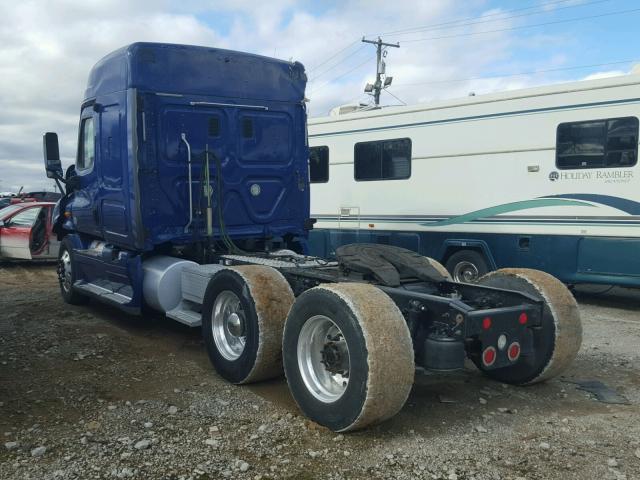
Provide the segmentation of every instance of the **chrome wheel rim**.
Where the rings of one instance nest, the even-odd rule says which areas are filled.
[[[468,261],[461,261],[455,265],[453,273],[453,277],[455,281],[469,283],[477,281],[479,277],[479,271],[476,265]]]
[[[62,287],[65,292],[69,292],[71,288],[72,282],[72,273],[71,260],[70,255],[68,250],[64,250],[61,256],[60,261],[60,267],[61,271],[59,277]]]
[[[350,359],[348,345],[340,328],[328,317],[321,315],[310,317],[303,326],[298,337],[297,350],[297,358],[301,377],[308,391],[317,399],[325,403],[335,402],[343,395],[347,388],[349,379]]]
[[[230,361],[234,361],[240,357],[245,349],[246,341],[246,319],[242,304],[238,296],[234,293],[230,291],[223,291],[217,297],[214,303],[212,314],[212,327],[213,338],[217,349],[224,358]]]

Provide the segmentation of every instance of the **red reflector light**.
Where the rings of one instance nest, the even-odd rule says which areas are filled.
[[[490,366],[494,364],[496,360],[497,354],[496,349],[493,347],[487,347],[484,351],[482,355],[483,364],[486,366]]]
[[[507,353],[509,360],[513,362],[517,360],[519,357],[521,352],[521,348],[519,343],[517,342],[513,342],[509,347]]]
[[[482,327],[485,331],[486,330],[490,329],[492,325],[492,321],[490,317],[485,317],[482,322]]]
[[[528,320],[528,317],[526,313],[524,312],[520,314],[519,318],[519,322],[522,326],[523,325],[527,324]]]

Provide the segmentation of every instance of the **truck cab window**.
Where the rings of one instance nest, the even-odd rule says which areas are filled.
[[[94,126],[93,117],[82,119],[81,125],[81,129],[79,151],[77,162],[77,167],[79,170],[88,169],[93,166],[95,155],[95,143]]]
[[[354,150],[354,177],[356,181],[390,180],[407,179],[411,176],[411,139],[407,138],[399,139],[356,143]]]
[[[557,129],[556,152],[556,164],[559,169],[575,169],[621,167],[627,167],[635,165],[637,161],[638,133],[638,120],[635,116],[610,119],[564,123],[559,125]]]
[[[320,146],[318,147],[310,147],[309,164],[309,175],[311,183],[327,183],[329,179],[329,148],[326,146]]]

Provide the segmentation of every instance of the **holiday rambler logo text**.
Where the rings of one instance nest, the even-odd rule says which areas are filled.
[[[562,180],[566,181],[595,180],[603,181],[606,183],[625,183],[629,181],[633,178],[633,170],[592,170],[588,171],[553,171],[549,173],[549,181],[558,181]]]

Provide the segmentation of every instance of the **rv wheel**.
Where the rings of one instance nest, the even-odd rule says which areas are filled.
[[[379,289],[369,284],[340,283],[317,286],[299,296],[288,315],[284,330],[283,349],[285,374],[293,398],[307,417],[335,431],[345,432],[359,429],[392,417],[402,408],[412,387],[414,376],[414,354],[411,338],[405,320],[395,303]]]
[[[446,263],[446,267],[455,282],[472,283],[477,282],[480,277],[486,274],[489,270],[486,260],[482,254],[474,250],[460,250],[450,256]]]
[[[228,381],[238,384],[249,383],[282,375],[282,355],[281,351],[283,326],[288,312],[294,300],[294,295],[289,285],[281,273],[271,267],[251,265],[233,267],[220,271],[210,280],[205,294],[202,312],[202,322],[203,336],[209,357],[216,371]]]
[[[542,326],[531,330],[533,337],[533,353],[527,356],[523,356],[512,366],[491,370],[485,370],[479,359],[473,359],[477,366],[488,376],[501,382],[521,385],[541,382],[556,376],[564,371],[574,359],[581,345],[582,337],[582,329],[577,304],[573,296],[566,286],[554,277],[544,272],[530,269],[509,268],[495,271],[483,276],[478,283],[482,285],[528,293],[541,299],[544,303]]]
[[[60,244],[58,256],[57,273],[62,297],[66,303],[74,305],[79,305],[87,303],[88,297],[76,291],[73,286],[76,279],[74,262],[73,245],[69,238],[65,237]]]

